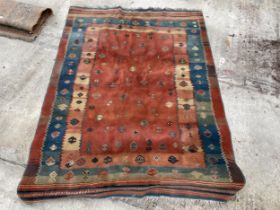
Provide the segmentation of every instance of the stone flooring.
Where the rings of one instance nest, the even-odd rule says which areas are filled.
[[[280,33],[279,25],[280,21],[280,0],[233,0],[229,1],[219,0],[94,0],[72,0],[71,5],[89,6],[93,7],[120,6],[126,8],[145,8],[149,7],[168,8],[201,9],[204,13],[209,37],[213,52],[226,113],[230,128],[237,162],[246,176],[247,182],[246,186],[237,196],[236,200],[225,203],[210,201],[163,197],[146,197],[141,199],[121,197],[102,199],[94,199],[82,197],[49,200],[30,205],[25,204],[17,198],[16,188],[24,170],[32,140],[56,55],[58,45],[70,3],[69,0],[20,0],[52,7],[55,14],[48,22],[42,33],[35,42],[29,43],[0,37],[0,184],[0,209],[22,210],[27,209],[55,209],[64,210],[79,209],[114,210],[125,209],[129,210],[144,209],[169,210],[175,209],[198,210],[202,209],[275,210],[280,210],[280,157],[279,152],[280,142],[279,138],[280,134]]]

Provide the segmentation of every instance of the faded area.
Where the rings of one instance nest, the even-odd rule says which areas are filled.
[[[68,9],[70,4],[69,0],[20,0],[22,1],[52,7],[55,14],[48,22],[38,39],[34,43],[29,43],[0,37],[0,183],[0,209],[22,210],[27,209],[60,209],[134,210],[146,209],[167,210],[198,210],[207,209],[228,210],[233,209],[244,210],[280,210],[280,188],[279,175],[280,171],[279,140],[280,116],[280,16],[280,0],[174,0],[170,1],[160,0],[72,0],[71,5],[98,7],[110,7],[121,6],[125,8],[145,8],[149,7],[168,8],[199,9],[203,10],[216,66],[227,118],[231,130],[236,160],[247,178],[247,183],[244,189],[237,194],[236,200],[225,203],[210,201],[163,197],[146,197],[141,199],[133,198],[117,197],[104,199],[80,198],[68,198],[44,201],[31,205],[24,204],[17,198],[16,189],[27,161],[29,150],[39,117],[40,111],[47,88]]]

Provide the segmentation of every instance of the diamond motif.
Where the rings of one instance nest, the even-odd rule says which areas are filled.
[[[141,127],[147,127],[149,123],[148,120],[144,119],[145,120],[141,120],[140,123]]]
[[[57,149],[57,146],[54,144],[50,146],[50,149],[53,151]]]
[[[59,104],[58,107],[58,109],[62,111],[66,110],[67,107],[69,107],[65,104]]]
[[[185,110],[189,110],[191,106],[188,104],[184,104],[183,106]]]
[[[171,108],[173,106],[173,102],[172,102],[169,101],[165,103],[165,105],[167,108]]]
[[[132,142],[130,145],[130,149],[133,151],[135,151],[137,148],[137,143],[136,142]]]
[[[198,149],[196,145],[191,145],[192,146],[189,146],[188,150],[190,151],[188,152],[194,153],[198,151]]]
[[[185,81],[182,81],[178,84],[182,87],[185,87],[189,84]]]
[[[74,118],[75,119],[73,119],[69,122],[73,125],[77,125],[79,122],[79,120],[78,120]]]
[[[141,155],[138,155],[135,160],[136,162],[140,164],[145,162],[145,158]]]
[[[197,179],[201,176],[203,175],[203,174],[197,171],[194,171],[190,173],[191,175]]]
[[[65,167],[69,168],[73,166],[75,163],[73,160],[71,160],[65,164]]]
[[[129,69],[129,71],[134,72],[136,71],[136,67],[135,66],[131,66]]]
[[[92,160],[93,163],[97,163],[98,162],[98,158],[94,157]]]
[[[71,145],[72,144],[77,142],[77,138],[73,136],[72,135],[69,139],[68,137],[68,141]]]
[[[65,88],[59,92],[63,95],[65,95],[70,92]]]
[[[57,138],[60,134],[60,132],[59,131],[55,131],[51,133],[51,137],[53,138]]]
[[[64,175],[64,179],[66,180],[70,180],[74,177],[74,173],[71,171],[70,171]]]
[[[97,121],[101,121],[104,117],[103,115],[97,115],[96,118]]]
[[[196,46],[193,46],[192,49],[194,51],[198,51],[200,49]]]
[[[111,162],[112,162],[112,157],[108,156],[104,158],[104,163],[107,164]]]
[[[55,165],[55,159],[53,157],[49,157],[46,161],[46,165],[51,166]]]
[[[194,68],[196,70],[201,70],[202,68],[203,67],[199,65],[195,65]]]
[[[155,176],[156,175],[158,171],[156,170],[157,169],[151,168],[147,170],[147,174],[150,176]]]
[[[175,156],[169,156],[168,161],[173,164],[174,164],[179,161],[177,159]]]
[[[52,171],[49,175],[52,179],[53,178],[57,177],[58,173],[57,175],[56,171]]]

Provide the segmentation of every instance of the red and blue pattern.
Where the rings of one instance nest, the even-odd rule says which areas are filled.
[[[30,200],[88,193],[99,197],[131,194],[136,195],[157,194],[196,197],[226,200],[232,197],[236,191],[244,186],[244,178],[234,161],[229,132],[225,118],[211,53],[201,12],[167,11],[127,11],[119,9],[102,10],[71,8],[61,42],[57,60],[42,111],[41,118],[32,147],[28,166],[18,191],[20,197],[25,200]]]

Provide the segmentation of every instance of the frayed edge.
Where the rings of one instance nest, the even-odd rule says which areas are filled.
[[[119,6],[114,7],[106,6],[94,7],[78,6],[72,5],[74,6],[70,6],[70,9],[97,9],[104,10],[117,9],[122,10],[128,12],[164,12],[197,12],[202,13],[202,10],[182,9],[184,8],[168,8],[152,7],[144,8],[140,7],[132,8],[127,8]]]

